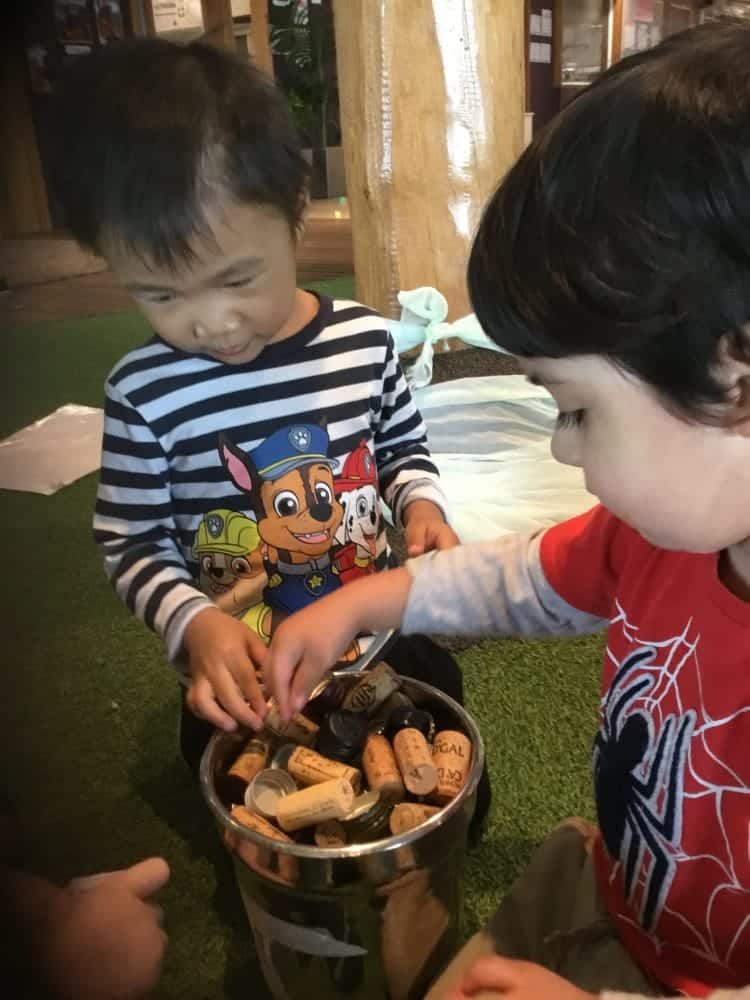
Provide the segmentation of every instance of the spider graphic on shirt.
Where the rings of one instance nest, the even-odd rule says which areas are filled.
[[[603,700],[601,726],[594,743],[594,777],[599,821],[603,839],[610,856],[622,860],[625,895],[631,902],[642,871],[644,882],[640,918],[645,930],[653,929],[674,874],[674,853],[680,841],[683,780],[690,737],[696,721],[695,711],[690,711],[681,716],[671,715],[664,719],[657,739],[655,720],[643,707],[633,708],[633,703],[653,687],[656,677],[639,672],[651,663],[656,655],[655,648],[647,647],[633,652],[621,663]],[[643,867],[645,851],[650,852],[651,862],[646,871]]]

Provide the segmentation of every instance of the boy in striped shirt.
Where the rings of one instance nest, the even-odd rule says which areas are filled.
[[[184,47],[152,38],[119,44],[85,58],[71,71],[58,106],[63,150],[57,180],[68,223],[80,242],[102,254],[151,323],[155,336],[121,360],[107,378],[102,465],[94,528],[108,576],[130,609],[165,640],[171,660],[186,667],[187,705],[199,718],[224,729],[261,726],[266,705],[254,669],[273,630],[289,614],[349,581],[385,567],[389,556],[379,499],[387,502],[412,554],[456,544],[422,421],[406,384],[384,319],[356,302],[334,300],[297,288],[295,251],[307,197],[308,164],[301,155],[283,98],[264,75],[227,53],[198,42]],[[437,651],[452,676],[441,681],[460,697],[460,680],[454,661]],[[183,751],[194,763],[207,734],[205,725],[197,746]],[[355,659],[367,642],[359,639],[347,655]]]

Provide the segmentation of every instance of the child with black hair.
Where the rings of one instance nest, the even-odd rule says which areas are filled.
[[[581,1000],[601,991],[608,999],[627,994],[749,997],[750,978],[750,774],[748,744],[750,717],[750,21],[709,23],[619,64],[582,93],[526,150],[487,205],[471,254],[468,283],[477,316],[492,340],[517,355],[529,379],[550,389],[561,410],[551,446],[559,461],[580,467],[600,504],[581,516],[531,537],[512,537],[423,556],[392,572],[356,584],[283,622],[269,648],[263,669],[284,713],[301,705],[318,677],[359,628],[537,635],[574,635],[607,628],[598,731],[594,743],[594,785],[599,825],[569,820],[549,835],[485,929],[471,940],[428,997],[505,996],[518,1000]]]
[[[57,99],[59,153],[55,180],[68,225],[80,243],[102,254],[154,328],[154,337],[122,359],[107,379],[102,465],[94,528],[110,580],[130,609],[165,640],[171,660],[188,667],[186,703],[199,720],[182,710],[182,754],[195,769],[213,727],[260,726],[267,708],[254,669],[273,630],[288,614],[355,579],[381,570],[390,558],[379,500],[386,500],[411,554],[456,544],[421,418],[403,376],[385,320],[357,302],[333,300],[296,287],[296,248],[307,200],[308,164],[302,155],[283,96],[263,73],[227,52],[198,42],[183,47],[155,38],[110,45],[71,66]],[[418,671],[460,700],[461,674],[451,656],[423,638],[417,645],[399,639],[387,657],[402,672]],[[368,639],[352,642],[347,655],[356,660]]]

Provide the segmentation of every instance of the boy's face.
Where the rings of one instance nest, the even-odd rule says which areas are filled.
[[[669,412],[652,389],[602,358],[588,355],[563,359],[529,358],[520,363],[531,380],[544,385],[557,401],[561,414],[552,441],[552,452],[557,461],[582,468],[587,488],[611,511],[654,544],[665,549],[694,552],[716,552],[750,538],[750,443],[746,424],[732,428],[690,423]]]
[[[170,345],[185,352],[207,354],[230,365],[242,364],[253,360],[267,344],[285,339],[300,330],[315,315],[314,297],[296,289],[296,246],[286,219],[275,209],[255,204],[223,204],[220,211],[207,214],[213,240],[195,238],[191,245],[196,259],[174,271],[145,261],[112,240],[104,243],[103,252],[111,268],[133,297],[157,333]]]

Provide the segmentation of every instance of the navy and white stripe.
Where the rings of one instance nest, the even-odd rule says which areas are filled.
[[[326,417],[331,457],[342,460],[366,439],[376,457],[381,495],[399,525],[407,502],[423,497],[445,509],[445,502],[427,446],[426,429],[404,379],[391,337],[380,316],[356,303],[321,298],[318,316],[302,331],[286,341],[268,346],[254,362],[234,367],[203,355],[181,353],[157,338],[126,355],[107,379],[102,464],[94,524],[95,538],[103,553],[106,572],[127,607],[166,640],[171,659],[180,653],[183,630],[193,615],[211,602],[197,587],[198,566],[192,552],[193,538],[202,518],[212,509],[226,508],[248,513],[246,499],[230,481],[220,461],[216,443],[221,432],[247,453],[273,432],[293,421],[314,422]],[[388,556],[383,527],[377,548],[379,566]]]

